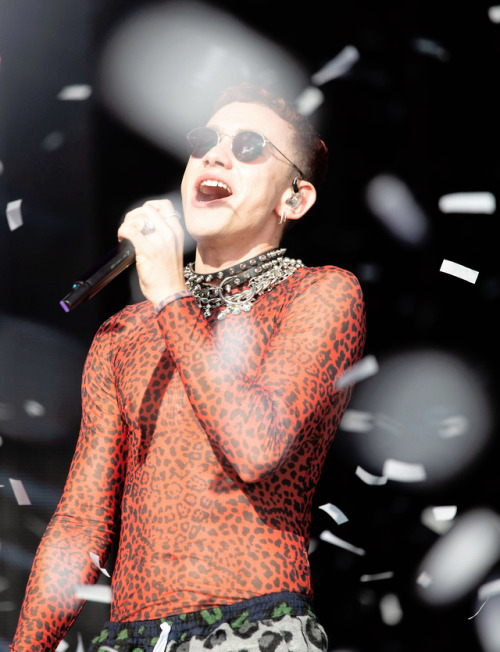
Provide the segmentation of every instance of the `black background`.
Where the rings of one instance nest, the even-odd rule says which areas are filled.
[[[498,381],[497,315],[499,296],[497,210],[490,214],[440,212],[438,199],[449,192],[487,191],[498,197],[500,168],[498,150],[500,25],[488,18],[489,3],[417,0],[286,3],[243,0],[211,3],[284,49],[308,78],[350,44],[359,51],[359,60],[347,73],[322,85],[323,103],[311,117],[330,148],[331,162],[327,182],[313,211],[287,235],[288,253],[310,265],[334,264],[352,270],[363,284],[368,312],[367,352],[381,364],[405,352],[434,349],[456,357],[479,379],[472,387],[491,408],[487,442],[458,473],[421,486],[395,482],[376,488],[362,483],[354,474],[361,457],[349,432],[339,431],[318,490],[317,503],[334,502],[349,516],[349,522],[339,527],[325,514],[315,509],[312,534],[317,548],[310,554],[318,609],[330,638],[330,650],[357,652],[398,652],[404,650],[485,650],[471,617],[477,610],[476,591],[485,574],[460,598],[437,608],[423,602],[415,591],[416,568],[439,536],[421,523],[420,514],[427,505],[457,505],[459,515],[480,506],[498,510],[498,451],[495,403]],[[125,125],[102,100],[99,79],[100,56],[112,30],[135,8],[148,3],[128,0],[17,0],[0,0],[0,206],[3,216],[8,203],[22,198],[23,226],[11,232],[6,219],[0,216],[0,518],[0,650],[6,650],[14,628],[34,550],[61,492],[78,431],[80,377],[85,354],[99,323],[135,297],[133,272],[127,272],[91,300],[66,315],[58,305],[74,280],[114,245],[117,225],[127,208],[144,198],[174,192],[179,185],[184,164],[171,152]],[[366,204],[366,188],[371,179],[386,172],[402,179],[428,220],[428,238],[417,245],[406,244],[383,225]],[[76,650],[80,635],[85,646],[106,618],[106,606],[88,604],[66,640]],[[439,272],[444,258],[479,271],[476,284]],[[58,101],[58,91],[70,84],[89,84],[94,91],[86,102]],[[390,626],[381,615],[380,600],[388,594],[398,596],[403,618]],[[363,557],[317,539],[325,528],[366,551]],[[8,478],[21,478],[33,505],[17,505]],[[392,580],[360,584],[362,574],[393,571]],[[366,408],[357,387],[352,406]],[[498,567],[490,563],[487,576],[494,579]],[[478,439],[472,428],[466,437]]]

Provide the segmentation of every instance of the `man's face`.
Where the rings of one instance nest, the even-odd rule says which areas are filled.
[[[291,146],[293,132],[292,127],[266,106],[248,103],[233,103],[225,106],[212,116],[207,125],[216,129],[221,136],[218,143],[201,158],[190,158],[186,167],[181,187],[186,228],[199,245],[207,243],[253,247],[263,243],[275,243],[280,230],[278,222],[282,193],[290,186],[294,171],[290,164],[270,145],[265,146],[261,155],[254,161],[247,163],[238,161],[231,150],[232,136],[247,130],[258,132],[273,143],[293,161],[295,154]],[[214,182],[220,182],[216,188]]]

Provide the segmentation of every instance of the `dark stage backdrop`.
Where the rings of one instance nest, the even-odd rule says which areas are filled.
[[[115,245],[117,227],[126,210],[149,197],[170,196],[180,209],[178,192],[185,158],[184,134],[209,116],[212,101],[226,85],[250,80],[286,96],[311,118],[331,149],[330,173],[315,208],[287,234],[288,253],[310,266],[332,264],[351,269],[361,281],[367,303],[368,339],[364,361],[352,373],[354,397],[330,453],[316,497],[310,553],[317,607],[330,639],[331,652],[440,652],[457,649],[482,652],[500,651],[500,515],[498,473],[498,317],[500,278],[498,267],[499,119],[500,8],[481,0],[347,0],[343,2],[145,2],[141,0],[0,0],[0,652],[6,651],[13,634],[33,554],[60,495],[77,437],[80,413],[79,387],[86,351],[99,324],[126,303],[142,300],[132,268],[94,297],[67,315],[58,304],[76,279]],[[89,601],[60,649],[83,651],[108,615],[108,605]],[[186,260],[192,256],[192,243],[187,239]]]

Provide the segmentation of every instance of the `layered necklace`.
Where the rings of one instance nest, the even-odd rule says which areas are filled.
[[[238,315],[242,312],[248,312],[256,298],[269,291],[288,277],[297,269],[304,266],[301,260],[290,259],[284,256],[286,249],[281,248],[269,251],[225,269],[209,274],[199,274],[194,269],[194,263],[190,263],[183,269],[187,288],[194,296],[205,317],[209,317],[213,311],[219,308],[224,308],[216,315],[219,320],[225,319],[228,314]],[[213,281],[220,281],[216,285]]]

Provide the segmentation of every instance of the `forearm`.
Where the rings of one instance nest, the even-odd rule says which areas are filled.
[[[29,578],[16,632],[10,648],[12,652],[54,651],[76,618],[84,603],[75,596],[75,584],[94,584],[99,576],[99,570],[91,561],[89,553],[95,552],[104,564],[111,546],[111,532],[102,529],[98,532],[95,524],[55,514],[38,548]]]
[[[336,379],[361,355],[364,339],[363,306],[353,288],[352,280],[344,283],[345,289],[336,287],[339,298],[333,301],[331,284],[310,288],[298,299],[294,299],[269,337],[259,340],[261,330],[258,322],[234,322],[234,327],[223,331],[210,327],[192,299],[186,298],[169,303],[159,315],[159,324],[183,381],[188,398],[215,451],[229,462],[244,481],[255,482],[272,472],[299,447],[331,410],[342,410],[348,398],[335,388]],[[321,292],[328,295],[330,305],[325,303]],[[351,330],[357,333],[354,337],[344,335]]]

